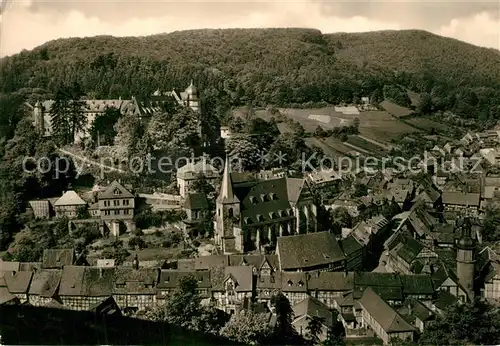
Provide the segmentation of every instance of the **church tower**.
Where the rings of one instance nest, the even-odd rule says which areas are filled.
[[[475,265],[474,256],[474,242],[470,235],[471,229],[470,221],[467,218],[462,229],[462,237],[458,241],[456,245],[457,249],[457,275],[459,282],[467,293],[469,300],[474,300],[474,276],[475,272],[474,269]]]
[[[217,245],[221,246],[223,253],[227,254],[239,252],[243,252],[243,239],[239,225],[240,213],[240,201],[234,193],[231,178],[231,171],[228,152],[226,154],[225,164],[222,182],[219,195],[216,202],[215,241]]]

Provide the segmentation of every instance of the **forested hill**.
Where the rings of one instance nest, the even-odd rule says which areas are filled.
[[[348,102],[354,98],[375,93],[379,98],[385,84],[397,85],[419,92],[430,92],[438,85],[437,97],[450,96],[441,94],[457,88],[456,93],[463,95],[473,89],[479,99],[497,98],[495,86],[500,86],[500,54],[497,50],[481,48],[459,41],[416,30],[357,33],[322,34],[318,29],[254,29],[192,30],[142,37],[116,37],[104,36],[85,38],[59,39],[2,60],[0,68],[0,92],[11,92],[25,88],[31,92],[37,88],[40,94],[53,92],[60,86],[78,82],[89,95],[99,98],[111,98],[149,95],[158,88],[166,90],[185,87],[191,79],[203,90],[219,98],[224,94],[230,104],[245,104],[251,100],[262,105],[313,102]]]

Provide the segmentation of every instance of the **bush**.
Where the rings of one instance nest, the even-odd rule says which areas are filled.
[[[197,240],[195,240],[192,242],[193,246],[198,247],[202,244]]]
[[[129,248],[133,249],[137,246],[140,250],[148,246],[147,245],[145,241],[140,237],[139,236],[135,236],[128,241],[128,244]]]
[[[172,242],[169,240],[164,240],[162,243],[162,247],[167,248],[173,247],[172,246]]]

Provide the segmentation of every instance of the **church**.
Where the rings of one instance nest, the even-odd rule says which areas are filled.
[[[162,111],[162,103],[173,97],[178,104],[183,107],[188,107],[197,112],[200,112],[200,98],[198,90],[191,80],[191,84],[182,92],[178,93],[174,90],[167,92],[162,92],[158,90],[146,100],[137,100],[134,96],[129,100],[116,99],[102,100],[89,99],[84,101],[85,105],[84,111],[86,119],[85,129],[76,134],[75,138],[75,142],[81,141],[87,134],[97,116],[105,112],[106,108],[115,108],[119,110],[122,115],[134,115],[140,118],[145,118],[154,114],[154,113]],[[33,112],[33,123],[38,132],[42,134],[46,138],[52,136],[53,132],[51,108],[55,100],[47,100],[45,101],[37,101],[35,105],[27,105]]]
[[[244,174],[236,173],[231,173],[229,159],[226,155],[224,171],[219,195],[216,201],[216,211],[214,223],[215,237],[215,242],[222,250],[224,254],[243,253],[254,251],[261,252],[266,249],[272,249],[276,247],[278,237],[317,231],[317,210],[310,189],[304,179],[283,177],[263,180],[248,179]]]

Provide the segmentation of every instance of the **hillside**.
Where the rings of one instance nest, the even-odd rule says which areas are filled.
[[[60,86],[78,82],[90,96],[98,98],[148,96],[158,88],[166,90],[185,87],[191,79],[208,95],[233,106],[245,104],[251,101],[263,106],[271,103],[279,105],[324,101],[331,103],[351,102],[356,98],[368,95],[379,101],[383,100],[383,85],[393,84],[418,92],[431,92],[435,86],[440,86],[436,95],[442,97],[474,91],[486,110],[486,118],[491,116],[489,106],[491,99],[497,99],[500,82],[500,52],[475,46],[421,31],[385,31],[356,34],[344,33],[323,35],[318,29],[256,29],[192,30],[142,37],[103,37],[60,39],[45,44],[35,49],[2,59],[0,69],[0,92],[10,92],[26,88],[24,92],[31,93],[34,88],[39,95],[54,91]],[[451,98],[441,107],[454,108],[455,99]]]

